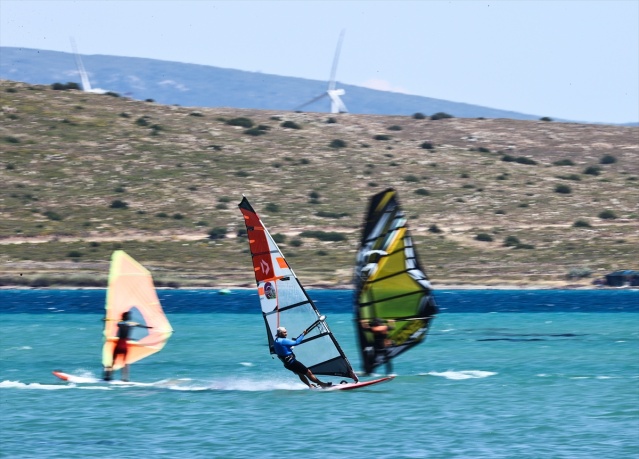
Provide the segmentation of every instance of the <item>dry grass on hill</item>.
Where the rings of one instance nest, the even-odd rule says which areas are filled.
[[[189,286],[249,286],[254,284],[246,240],[234,237],[244,224],[236,205],[245,193],[272,233],[284,238],[281,249],[305,285],[348,286],[362,219],[371,195],[388,187],[396,188],[413,232],[423,266],[436,284],[505,285],[547,285],[584,284],[614,269],[636,268],[639,243],[639,128],[500,119],[419,119],[397,116],[304,113],[168,106],[76,91],[55,91],[47,87],[0,81],[1,148],[0,280],[5,284],[28,283],[39,277],[43,284],[59,282],[89,285],[105,281],[111,251],[121,247],[152,270],[161,284]],[[344,242],[327,242],[299,236],[303,230],[334,231],[347,235]],[[252,120],[253,130],[227,123],[239,117]],[[206,235],[213,229],[227,232],[227,238],[211,240]],[[566,274],[590,271],[593,276],[569,280]],[[519,245],[504,247],[507,237],[518,239]],[[336,140],[346,145],[333,149]],[[299,238],[301,247],[290,243]]]

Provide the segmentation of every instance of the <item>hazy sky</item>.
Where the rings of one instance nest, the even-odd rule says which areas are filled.
[[[336,79],[342,83],[418,95],[543,116],[581,121],[622,123],[639,121],[639,0],[573,1],[477,1],[214,1],[130,0],[112,1],[0,0],[0,45],[71,52],[70,37],[74,36],[80,53],[140,57],[199,64],[317,80],[328,80],[340,30],[346,29]]]

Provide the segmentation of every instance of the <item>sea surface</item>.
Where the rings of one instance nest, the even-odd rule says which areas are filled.
[[[257,293],[251,289],[222,294],[216,290],[159,290],[160,299],[175,332],[163,351],[131,366],[131,383],[99,381],[105,290],[0,290],[0,458],[348,458],[507,458],[626,459],[639,457],[639,290],[436,290],[440,311],[425,342],[394,360],[395,380],[355,391],[311,391],[269,354]],[[356,370],[361,368],[353,324],[351,291],[308,290]],[[55,368],[76,376],[76,383],[63,382],[50,374]]]

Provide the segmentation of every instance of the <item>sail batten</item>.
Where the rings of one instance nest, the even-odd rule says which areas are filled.
[[[265,324],[270,353],[275,354],[273,345],[277,327],[285,326],[292,336],[296,336],[320,319],[319,311],[286,260],[279,247],[268,231],[247,199],[244,196],[238,207],[244,216],[248,239],[263,319]],[[345,377],[357,380],[351,365],[325,320],[321,320],[317,326],[310,330],[301,343],[295,347],[295,354],[314,374]]]
[[[360,352],[365,372],[369,374],[377,367],[423,341],[437,309],[428,276],[421,267],[407,224],[407,220],[399,204],[396,191],[390,188],[371,197],[365,220],[359,249],[357,255],[354,277],[356,288],[354,305]],[[370,327],[377,320],[390,326],[385,347],[379,344],[384,340],[376,339]]]

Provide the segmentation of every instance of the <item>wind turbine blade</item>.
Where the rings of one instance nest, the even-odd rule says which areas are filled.
[[[342,29],[338,41],[335,54],[332,66],[328,90],[334,90],[336,82],[335,81],[336,71],[339,59],[339,55],[340,55],[343,38],[345,33],[345,29]]]
[[[76,65],[81,78],[82,90],[86,92],[91,92],[92,90],[88,77],[88,75],[84,67],[80,56],[77,50],[75,40],[71,37],[70,39],[76,61]]]
[[[325,93],[323,93],[318,96],[303,104],[295,108],[294,111],[300,110],[300,109],[309,105],[327,96],[329,94]]]

